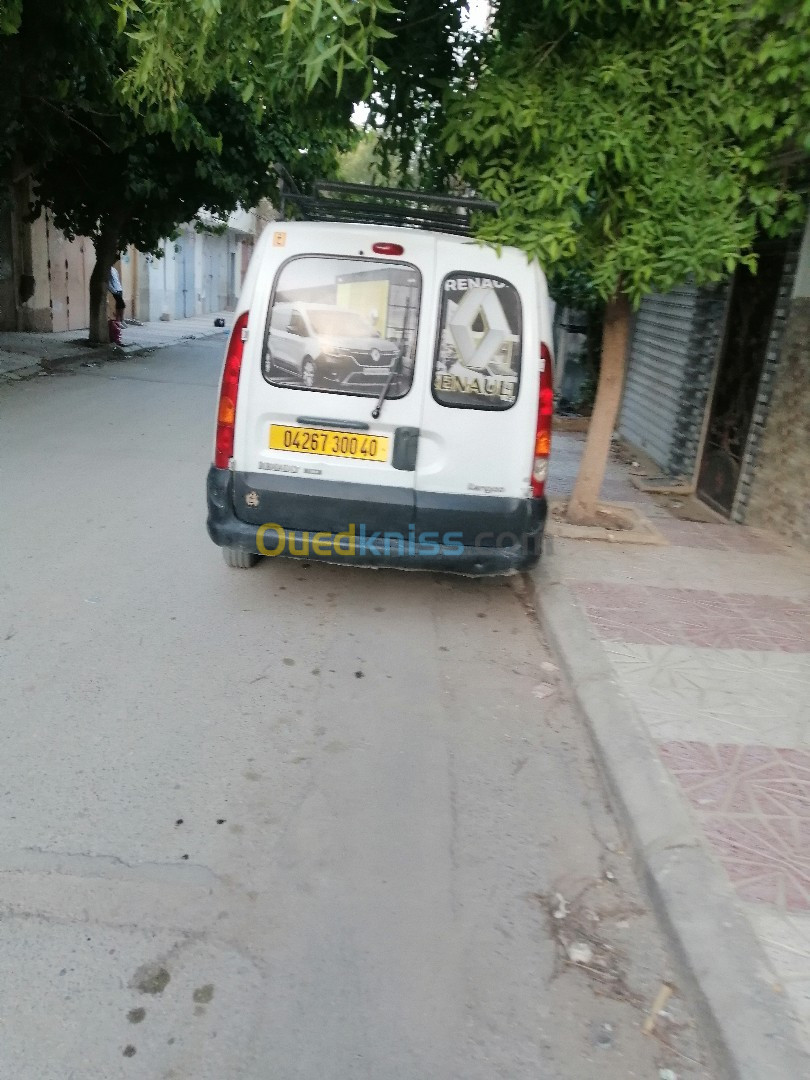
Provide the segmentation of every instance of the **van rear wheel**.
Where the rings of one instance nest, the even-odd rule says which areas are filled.
[[[304,384],[308,387],[313,387],[316,379],[316,368],[314,362],[308,357],[304,362],[302,368],[302,376]]]
[[[252,552],[248,552],[232,547],[223,547],[221,550],[225,561],[228,566],[234,568],[249,568],[255,566],[259,559],[259,554]]]

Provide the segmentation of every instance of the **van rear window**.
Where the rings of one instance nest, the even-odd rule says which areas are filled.
[[[502,278],[455,270],[442,281],[441,311],[434,363],[432,390],[434,398],[439,404],[451,407],[502,410],[510,408],[517,399],[521,366],[522,342],[522,315],[519,294],[514,286]]]
[[[415,267],[400,262],[324,256],[293,257],[281,267],[274,288],[264,341],[262,368],[265,380],[279,387],[377,397],[391,375],[388,397],[399,398],[409,393],[413,378],[422,277]]]

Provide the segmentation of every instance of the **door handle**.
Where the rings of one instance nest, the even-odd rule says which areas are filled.
[[[415,427],[403,427],[395,428],[392,458],[392,468],[401,471],[415,471],[417,456],[420,429]]]
[[[296,418],[296,422],[304,426],[324,428],[337,428],[347,430],[355,430],[368,431],[370,427],[369,423],[340,419],[324,418],[300,416]]]

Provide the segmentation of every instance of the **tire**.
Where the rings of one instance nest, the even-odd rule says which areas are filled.
[[[311,388],[315,385],[317,373],[317,369],[312,359],[306,358],[303,363],[302,368],[302,379],[306,387]]]
[[[240,549],[231,547],[223,547],[222,550],[223,557],[227,565],[232,568],[250,568],[254,566],[258,563],[260,557],[257,553],[244,551]]]

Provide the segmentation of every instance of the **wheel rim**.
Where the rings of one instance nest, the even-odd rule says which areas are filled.
[[[305,384],[309,387],[313,386],[315,381],[315,368],[311,361],[307,361],[304,365],[303,370],[303,379]]]

